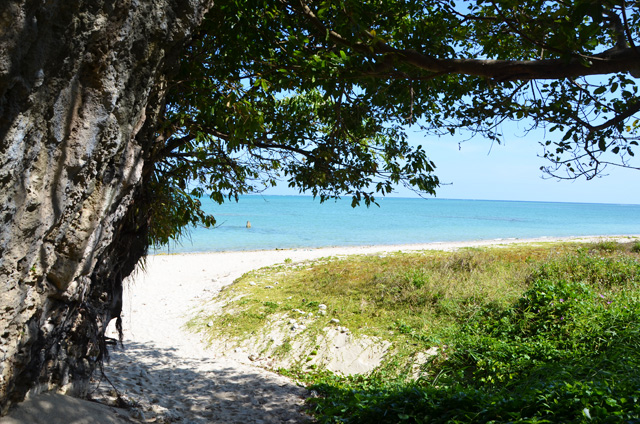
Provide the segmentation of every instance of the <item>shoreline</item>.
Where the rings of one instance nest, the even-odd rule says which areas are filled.
[[[280,248],[235,250],[216,250],[206,251],[149,253],[146,257],[167,256],[212,255],[219,254],[235,254],[239,253],[254,254],[262,252],[284,252],[307,251],[348,251],[352,250],[357,254],[364,252],[376,253],[380,251],[399,251],[438,250],[448,250],[467,247],[477,247],[501,245],[536,243],[575,242],[582,242],[586,243],[606,240],[621,241],[629,241],[640,240],[640,233],[638,234],[571,236],[548,236],[529,238],[509,238],[483,239],[456,241],[439,241],[420,243],[388,244],[358,245],[343,245],[321,246],[317,247],[307,246]]]

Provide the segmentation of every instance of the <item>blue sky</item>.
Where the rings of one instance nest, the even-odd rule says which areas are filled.
[[[518,137],[516,129],[511,133],[504,130],[504,143],[497,145],[477,137],[458,146],[457,138],[451,137],[436,138],[432,137],[425,138],[418,133],[412,133],[410,139],[413,144],[422,144],[430,158],[437,166],[436,173],[443,184],[437,191],[437,198],[567,202],[640,204],[640,171],[610,167],[606,169],[606,176],[587,181],[583,178],[578,180],[559,180],[544,176],[539,167],[549,164],[544,158],[539,157],[542,153],[542,148],[538,143],[539,139],[531,134],[525,137]],[[284,185],[270,190],[264,194],[298,194]],[[405,197],[417,197],[413,192],[401,188],[395,195]]]
[[[519,137],[505,133],[505,138],[502,144],[492,146],[489,141],[476,138],[461,144],[460,149],[455,141],[444,139],[426,139],[414,135],[414,140],[421,139],[432,160],[436,163],[438,175],[442,183],[452,183],[439,188],[438,197],[445,198],[542,201],[602,203],[623,203],[640,204],[640,171],[610,167],[605,170],[605,176],[588,181],[583,178],[576,180],[558,180],[543,174],[539,167],[549,165],[546,159],[538,157],[544,153],[535,136]]]

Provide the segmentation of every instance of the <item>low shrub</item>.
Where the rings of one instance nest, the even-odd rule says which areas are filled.
[[[601,249],[582,249],[577,253],[542,263],[529,275],[527,288],[519,298],[506,307],[486,305],[477,313],[460,324],[459,331],[442,341],[440,354],[427,364],[421,379],[412,382],[381,373],[365,377],[351,378],[322,375],[310,379],[321,396],[309,400],[311,411],[321,423],[468,423],[545,422],[640,422],[640,321],[640,293],[639,288],[640,264],[636,258],[621,256],[600,257]],[[411,328],[403,323],[397,323],[398,331],[411,332]],[[469,272],[469,268],[461,267],[463,272]]]

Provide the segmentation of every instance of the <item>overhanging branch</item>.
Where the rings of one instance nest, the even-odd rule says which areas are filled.
[[[582,76],[600,75],[623,72],[640,73],[640,59],[632,48],[617,49],[586,57],[563,59],[515,60],[469,59],[441,59],[410,49],[396,49],[380,39],[373,40],[370,45],[360,42],[352,42],[340,34],[326,27],[305,2],[300,0],[300,8],[296,10],[305,16],[315,29],[319,36],[326,37],[335,44],[345,46],[364,54],[383,55],[388,59],[392,58],[397,62],[407,64],[426,71],[437,73],[470,75],[484,77],[501,81],[522,80],[536,80],[574,78]]]

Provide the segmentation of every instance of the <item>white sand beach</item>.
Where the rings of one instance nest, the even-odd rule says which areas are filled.
[[[60,395],[46,394],[32,397],[2,419],[0,423],[53,423],[78,424],[132,422],[221,423],[301,423],[309,419],[301,409],[308,391],[291,380],[256,366],[247,359],[226,356],[205,346],[198,335],[187,332],[183,327],[205,301],[209,300],[223,288],[248,271],[288,260],[295,262],[331,256],[431,249],[452,250],[464,247],[560,241],[594,241],[606,239],[602,237],[581,237],[568,239],[549,238],[520,240],[500,240],[391,246],[345,247],[168,255],[149,256],[143,269],[129,279],[125,292],[125,304],[123,309],[124,347],[114,349],[109,363],[105,364],[105,374],[122,395],[136,405],[132,410],[124,410]],[[102,380],[93,394],[94,398],[103,402],[114,394],[110,383]],[[627,241],[635,238],[626,236],[606,238]]]

